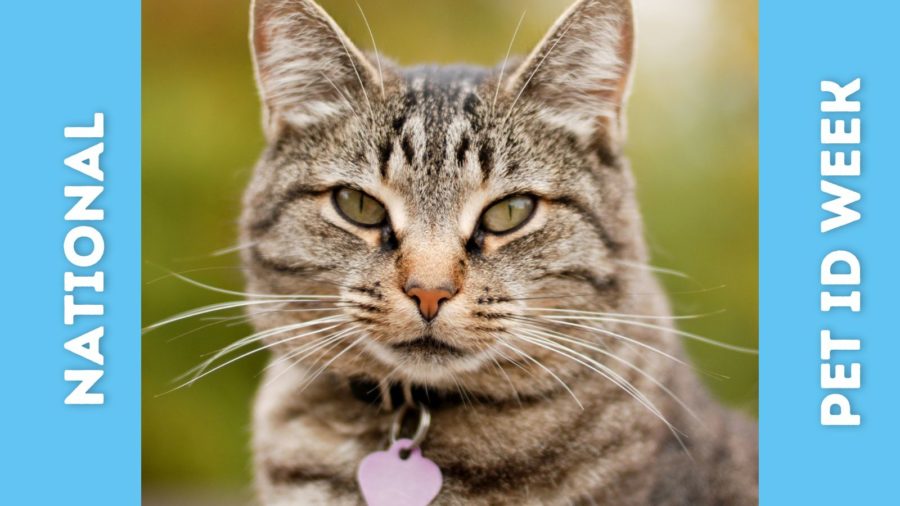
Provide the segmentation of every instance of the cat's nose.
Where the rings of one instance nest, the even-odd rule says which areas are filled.
[[[406,294],[415,301],[418,306],[420,313],[425,320],[430,322],[436,317],[442,304],[453,297],[455,294],[455,290],[439,289],[427,289],[417,286],[413,286],[406,289]]]

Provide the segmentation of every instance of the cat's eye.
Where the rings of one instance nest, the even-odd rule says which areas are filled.
[[[534,197],[530,196],[514,196],[502,200],[493,204],[483,213],[482,220],[482,226],[486,231],[496,234],[502,234],[511,232],[522,226],[530,219],[534,212],[536,205],[536,201]]]
[[[343,217],[352,223],[360,226],[369,227],[381,225],[385,220],[387,213],[385,207],[379,202],[370,196],[363,192],[352,188],[343,187],[335,190],[334,195],[334,200],[335,206]]]

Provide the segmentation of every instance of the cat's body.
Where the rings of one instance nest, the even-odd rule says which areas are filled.
[[[652,506],[753,505],[757,503],[756,427],[738,414],[729,413],[704,396],[703,388],[689,376],[673,374],[657,376],[682,396],[702,421],[695,420],[672,401],[651,395],[674,426],[685,429],[684,449],[668,429],[620,389],[603,388],[589,381],[575,381],[571,387],[584,406],[581,410],[566,391],[557,391],[547,397],[490,403],[472,400],[465,404],[435,410],[424,453],[442,469],[445,485],[435,505],[575,505]],[[347,383],[323,379],[301,394],[294,387],[304,381],[301,370],[285,374],[258,396],[254,425],[257,477],[263,505],[361,505],[355,468],[367,454],[384,449],[392,415],[352,397]],[[633,378],[635,385],[645,391],[654,389],[648,382]],[[268,377],[284,373],[282,369],[273,369]]]
[[[360,504],[355,468],[367,454],[384,449],[393,413],[354,397],[349,383],[359,378],[385,384],[415,384],[440,392],[460,392],[458,402],[435,406],[422,452],[442,469],[445,485],[433,504],[750,505],[757,501],[756,432],[754,424],[712,402],[683,359],[679,340],[671,330],[667,300],[649,269],[630,173],[620,153],[624,131],[622,114],[632,59],[631,9],[627,0],[582,0],[575,5],[528,60],[491,70],[462,67],[401,69],[360,54],[321,9],[306,0],[259,0],[255,6],[253,39],[269,144],[247,193],[243,224],[249,292],[270,295],[313,294],[322,297],[250,313],[275,353],[256,403],[254,429],[257,481],[264,505]]]

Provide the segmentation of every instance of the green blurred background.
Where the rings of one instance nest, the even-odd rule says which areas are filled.
[[[629,111],[630,151],[655,265],[687,273],[691,279],[661,274],[679,314],[724,312],[684,323],[681,328],[730,343],[757,346],[757,148],[756,1],[638,0],[638,70]],[[165,276],[170,269],[220,287],[242,289],[236,256],[211,254],[235,244],[241,192],[263,143],[247,42],[248,0],[148,0],[144,1],[143,132],[143,245],[144,267],[143,316],[145,326],[186,309],[230,299]],[[203,355],[249,333],[248,327],[220,325],[198,328],[211,322],[196,319],[146,334],[143,339],[143,473],[146,504],[243,504],[250,498],[250,403],[264,358],[261,354],[236,363],[187,389],[164,395],[176,377],[201,361]],[[456,0],[452,1],[361,0],[381,51],[403,64],[463,61],[490,65],[502,60],[519,17],[527,12],[513,51],[527,53],[570,2],[566,0]],[[688,342],[699,368],[729,377],[709,380],[711,388],[728,402],[755,414],[758,388],[756,358]],[[369,34],[353,0],[321,1],[359,47],[370,49]]]

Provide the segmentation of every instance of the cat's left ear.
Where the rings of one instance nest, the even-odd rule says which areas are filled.
[[[381,86],[381,75],[324,10],[312,0],[253,0],[251,10],[252,25],[250,34],[258,86],[264,107],[264,127],[267,136],[271,141],[285,123],[301,128],[333,117],[352,113],[354,109],[368,102],[373,91]]]
[[[506,84],[506,92],[522,101],[533,101],[538,111],[539,118],[551,125],[568,129],[582,141],[589,144],[599,142],[614,150],[621,148],[625,134],[624,106],[629,94],[634,55],[634,24],[631,0],[579,0],[558,21],[545,38],[518,69],[510,77]]]

